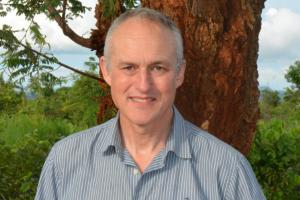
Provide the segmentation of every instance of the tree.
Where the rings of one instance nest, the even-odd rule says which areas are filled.
[[[249,151],[253,138],[259,112],[258,107],[258,99],[259,95],[257,78],[258,36],[261,25],[261,14],[265,0],[250,0],[246,1],[224,0],[163,0],[159,1],[151,0],[140,0],[141,5],[162,11],[176,21],[182,31],[185,45],[185,57],[187,61],[186,81],[177,93],[176,105],[186,118],[202,128],[210,132],[245,153]],[[97,30],[92,30],[90,38],[85,38],[78,35],[68,25],[68,21],[84,12],[88,9],[79,0],[63,0],[59,1],[51,0],[38,1],[34,0],[27,0],[20,3],[16,0],[8,0],[8,6],[16,9],[18,14],[24,14],[32,24],[29,30],[35,43],[42,46],[46,44],[44,37],[40,34],[38,25],[34,21],[34,14],[43,13],[58,23],[64,34],[76,43],[80,45],[96,51],[97,56],[101,56],[106,32],[112,20],[124,11],[137,5],[139,1],[133,0],[99,0],[95,8],[95,16],[97,20]],[[33,74],[33,68],[45,69],[50,68],[49,63],[59,62],[50,54],[44,55],[39,51],[33,51],[32,47],[28,42],[23,43],[16,39],[10,26],[5,26],[0,33],[4,36],[0,43],[5,48],[10,50],[5,54],[6,58],[13,56],[14,60],[4,59],[6,66],[16,69],[16,58],[22,56],[24,66],[14,74],[19,75],[25,68],[25,73]],[[112,105],[109,95],[103,101],[100,107],[100,115],[102,115],[104,108]],[[21,50],[15,51],[21,46]],[[44,63],[42,66],[36,63]],[[102,87],[106,87],[102,82]]]
[[[7,81],[4,80],[3,75],[4,74],[0,73],[0,112],[3,113],[12,113],[16,111],[16,109],[21,102],[22,102],[22,98],[24,95],[21,89],[21,92],[19,88],[11,82]]]
[[[300,90],[300,61],[297,61],[293,64],[295,65],[291,65],[288,70],[285,76],[285,77],[288,82],[293,84],[293,87],[297,89],[298,90]]]
[[[295,64],[290,66],[286,74],[285,75],[286,80],[290,83],[292,84],[292,86],[285,89],[284,100],[292,103],[296,105],[299,105],[300,101],[300,61],[296,61]]]
[[[264,88],[261,92],[261,101],[263,104],[273,107],[279,106],[277,105],[280,103],[280,99],[279,92],[277,91],[273,91],[272,89],[268,88]]]
[[[260,109],[261,113],[260,118],[266,120],[271,119],[273,118],[275,114],[274,112],[274,108],[277,108],[280,103],[281,100],[278,91],[275,91],[269,88],[265,88],[261,90],[260,99]]]

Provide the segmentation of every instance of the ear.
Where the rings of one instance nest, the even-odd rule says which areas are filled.
[[[177,72],[176,83],[176,88],[180,87],[182,84],[184,80],[184,77],[186,65],[185,59],[179,67],[179,71]]]
[[[99,62],[100,67],[102,75],[105,81],[108,85],[111,85],[111,77],[108,67],[106,59],[104,56],[101,56]]]

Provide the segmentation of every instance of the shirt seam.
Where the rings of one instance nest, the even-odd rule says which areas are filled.
[[[238,170],[238,165],[237,163],[242,159],[237,157],[236,157],[234,165],[234,169],[232,171],[231,175],[229,177],[228,184],[225,184],[225,191],[224,189],[225,193],[224,198],[227,199],[229,199],[230,194],[229,193],[230,191],[229,190],[233,183],[233,180],[235,172]]]
[[[62,180],[61,176],[62,178],[62,173],[59,168],[58,163],[57,148],[58,147],[55,147],[54,152],[53,161],[53,165],[55,172],[55,173],[57,180],[57,190],[58,200],[61,196],[61,192],[62,194],[61,188]]]
[[[86,136],[86,134],[90,134],[95,135],[100,133],[107,129],[109,129],[113,127],[112,123],[115,118],[110,119],[112,120],[107,121],[107,122],[97,126],[95,126],[89,129],[77,132],[78,133],[73,133],[73,134],[66,137],[56,143],[56,145],[60,145],[61,143],[63,144],[69,141],[71,141],[78,138]]]

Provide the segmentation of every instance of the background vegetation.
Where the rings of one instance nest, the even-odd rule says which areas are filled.
[[[265,192],[267,199],[277,199],[281,200],[289,199],[293,200],[300,199],[300,150],[299,146],[300,142],[300,62],[298,61],[293,65],[291,65],[285,77],[292,85],[283,92],[274,91],[268,88],[261,89],[260,107],[261,117],[257,125],[257,130],[253,145],[249,156],[248,157],[257,177]]]
[[[74,83],[69,87],[61,87],[62,82],[57,79],[49,80],[42,75],[31,78],[27,87],[23,88],[10,81],[4,81],[2,74],[0,74],[0,200],[12,199],[16,200],[21,199],[33,199],[41,169],[47,155],[52,145],[58,140],[70,134],[96,125],[97,119],[96,120],[99,102],[104,94],[97,81],[86,77],[75,75],[72,78]],[[90,68],[86,73],[94,74],[97,64],[93,57],[86,64]],[[107,114],[111,116],[115,113],[112,111]]]
[[[52,145],[58,140],[74,132],[96,125],[96,115],[98,108],[98,104],[104,94],[95,80],[85,77],[73,76],[73,84],[69,87],[61,87],[62,82],[55,79],[51,81],[41,75],[31,79],[27,87],[23,88],[10,81],[5,81],[1,73],[0,78],[0,200],[15,199],[33,199],[35,193],[40,172],[45,159]],[[300,131],[300,62],[296,62],[289,70],[286,76],[287,80],[292,83],[292,87],[288,88],[283,92],[274,91],[268,88],[262,89],[260,102],[261,118],[257,126],[257,131],[251,152],[248,157],[268,199],[299,199],[300,183],[300,160],[299,155]],[[97,64],[93,58],[86,63],[90,68],[87,73],[94,74]],[[112,116],[116,112],[110,111],[107,115]]]

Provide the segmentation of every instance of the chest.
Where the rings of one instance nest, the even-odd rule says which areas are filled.
[[[94,160],[92,164],[79,167],[73,170],[72,174],[66,174],[68,178],[64,177],[62,184],[64,191],[60,191],[62,199],[89,199],[87,200],[100,199],[135,200],[146,199],[153,200],[162,199],[169,200],[167,199],[177,200],[181,199],[185,200],[200,199],[222,199],[225,182],[220,177],[216,177],[216,173],[212,171],[204,166],[197,166],[190,160],[182,160],[170,157],[167,161],[161,162],[155,159],[150,165],[150,169],[146,170],[144,174],[141,174],[133,162],[129,160],[123,160],[115,156],[111,156],[104,159]]]

